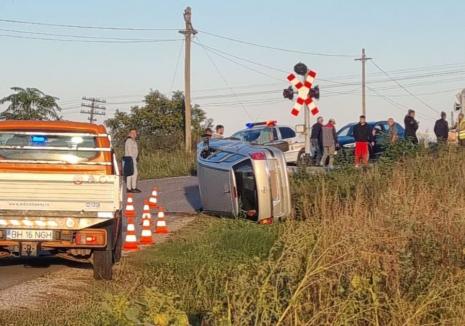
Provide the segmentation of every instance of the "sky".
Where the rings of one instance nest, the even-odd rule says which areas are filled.
[[[294,118],[290,113],[294,102],[282,97],[282,89],[289,87],[286,77],[296,63],[303,62],[318,73],[315,83],[320,86],[321,97],[318,104],[322,117],[336,119],[338,127],[356,120],[361,113],[361,63],[355,60],[364,48],[372,61],[367,61],[367,120],[383,120],[390,116],[401,122],[408,108],[416,109],[421,131],[430,132],[441,111],[451,112],[457,91],[465,87],[465,43],[463,39],[463,17],[465,2],[457,0],[432,1],[408,0],[377,1],[369,0],[281,1],[275,0],[261,1],[239,0],[232,1],[90,0],[71,1],[55,0],[0,0],[0,97],[8,95],[12,86],[38,88],[48,94],[58,97],[65,119],[83,121],[88,117],[80,113],[81,96],[106,98],[107,115],[99,118],[99,122],[113,115],[116,109],[128,112],[131,106],[139,104],[150,90],[159,90],[169,96],[173,90],[183,90],[183,36],[176,30],[184,28],[183,9],[191,5],[193,27],[198,30],[192,46],[192,102],[201,106],[215,123],[225,125],[227,136],[243,128],[247,122],[273,119],[283,124],[292,126],[303,123],[303,114]],[[15,23],[10,20],[65,25],[163,29],[168,30],[108,30],[49,26]],[[151,39],[151,42],[120,42],[120,39]],[[95,42],[104,39],[107,43]]]

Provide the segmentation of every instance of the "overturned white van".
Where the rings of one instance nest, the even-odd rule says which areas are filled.
[[[197,154],[197,169],[201,199],[204,211],[213,214],[246,218],[264,224],[288,217],[291,213],[291,203],[288,177],[285,158],[281,150],[273,147],[252,145],[233,140],[214,140],[206,141],[198,145]]]

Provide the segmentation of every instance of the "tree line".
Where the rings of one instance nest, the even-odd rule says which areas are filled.
[[[180,91],[174,92],[170,98],[156,90],[152,90],[144,97],[144,105],[131,107],[129,112],[117,110],[113,117],[106,120],[105,125],[109,128],[117,148],[122,146],[130,129],[137,128],[141,136],[141,147],[149,149],[170,149],[181,148],[184,141],[184,94]],[[31,88],[11,87],[13,93],[0,99],[0,104],[7,104],[6,109],[0,113],[0,120],[62,120],[62,110],[58,103],[60,98],[46,94],[37,88]],[[198,105],[193,105],[192,110],[192,129],[194,142],[197,140],[204,128],[211,126],[212,122]]]

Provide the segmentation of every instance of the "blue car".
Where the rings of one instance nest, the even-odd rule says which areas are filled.
[[[389,127],[387,121],[378,121],[374,122],[367,122],[370,127],[374,130],[375,136],[375,145],[372,147],[370,147],[370,156],[375,157],[379,156],[384,150],[387,143],[388,131]],[[337,138],[339,145],[341,149],[346,150],[353,149],[355,146],[355,141],[353,135],[353,128],[358,123],[350,123],[341,128],[337,133]],[[403,139],[405,131],[403,127],[399,124],[395,123],[399,137]]]

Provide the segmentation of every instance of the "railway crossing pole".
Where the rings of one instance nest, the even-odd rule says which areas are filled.
[[[310,140],[310,113],[315,116],[320,112],[313,99],[319,99],[320,94],[318,86],[312,87],[317,72],[308,69],[306,65],[302,63],[299,63],[294,66],[294,72],[298,75],[302,76],[303,80],[299,80],[293,72],[286,77],[291,84],[288,88],[283,90],[283,97],[292,100],[295,94],[298,95],[291,112],[292,116],[298,116],[302,107],[304,110],[304,125],[305,149],[306,159],[308,159],[311,151]],[[295,87],[296,91],[293,91]]]

